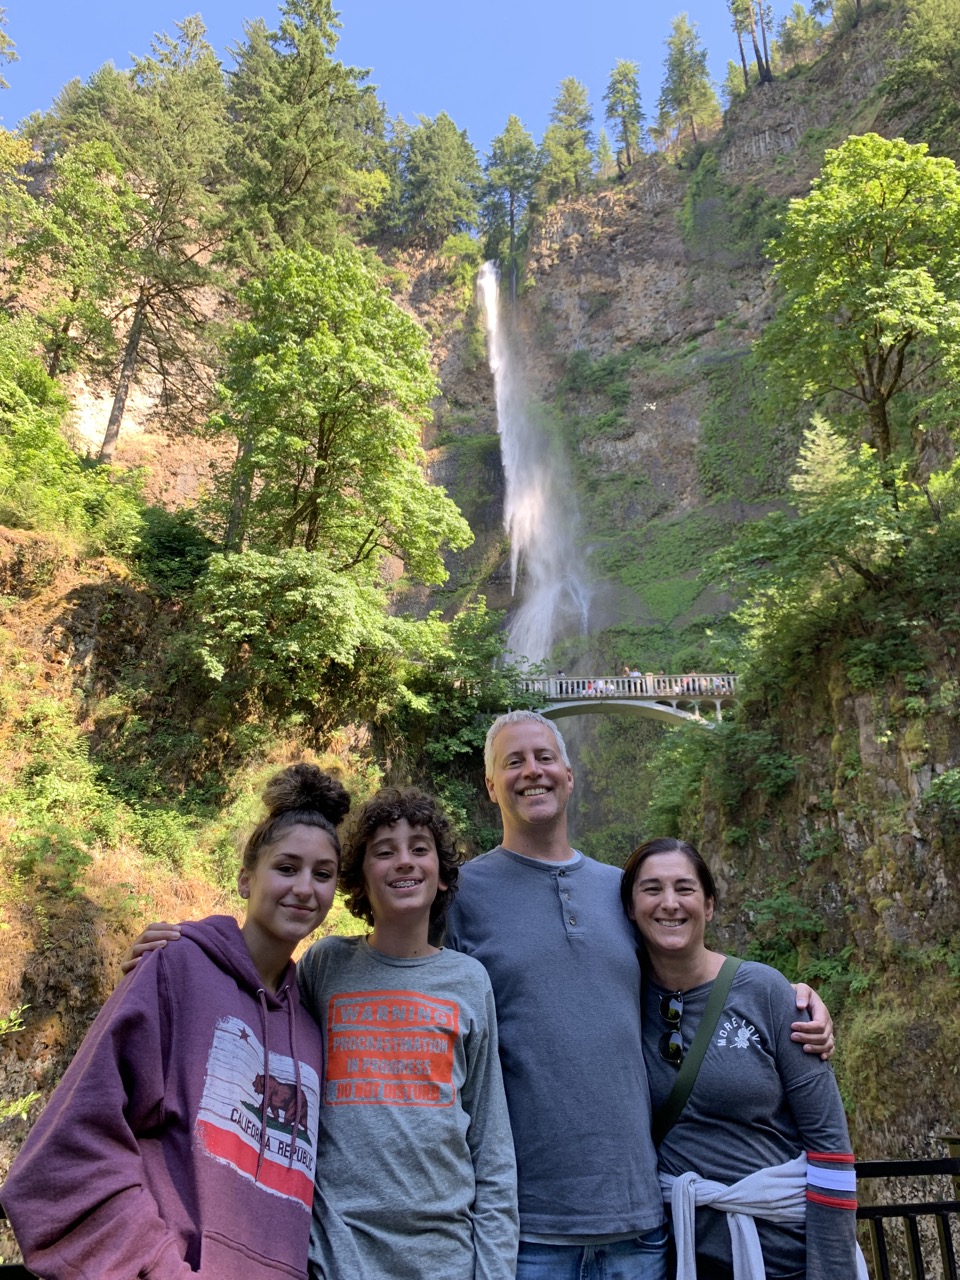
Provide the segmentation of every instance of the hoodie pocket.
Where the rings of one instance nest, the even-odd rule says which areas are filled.
[[[264,1231],[263,1251],[254,1251],[248,1246],[232,1240],[218,1233],[206,1232],[202,1233],[200,1266],[198,1274],[202,1280],[281,1280],[307,1280],[307,1260],[305,1255],[299,1266],[270,1256],[271,1242],[269,1232]]]

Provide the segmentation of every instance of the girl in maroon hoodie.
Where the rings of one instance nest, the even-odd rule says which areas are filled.
[[[322,1049],[318,1025],[299,1007],[292,952],[324,919],[334,898],[340,851],[336,828],[350,805],[343,786],[311,765],[297,764],[274,776],[263,793],[268,812],[248,840],[238,885],[249,907],[243,927],[226,915],[180,926],[188,945],[152,951],[107,1001],[19,1154],[0,1195],[29,1268],[46,1280],[175,1280],[199,1274],[205,1280],[274,1280],[305,1277],[314,1177]]]

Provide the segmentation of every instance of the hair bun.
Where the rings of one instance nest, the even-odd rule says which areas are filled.
[[[335,827],[342,821],[350,807],[350,797],[341,782],[315,765],[303,762],[289,766],[275,775],[266,783],[262,798],[272,818],[289,811],[311,811],[319,813]]]

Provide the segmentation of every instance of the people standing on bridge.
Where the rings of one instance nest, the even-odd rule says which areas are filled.
[[[792,990],[779,972],[765,965],[735,960],[705,946],[705,930],[717,907],[714,877],[695,847],[686,842],[664,838],[650,840],[633,852],[623,871],[620,900],[645,944],[642,988],[643,1046],[653,1104],[661,1184],[670,1207],[680,1280],[748,1280],[802,1277],[823,1280],[867,1274],[856,1247],[856,1191],[854,1163],[840,1094],[829,1064],[803,1053],[793,1039],[788,1010]]]
[[[449,910],[447,943],[479,959],[488,971],[496,998],[502,1062],[517,1155],[521,1236],[517,1280],[597,1279],[662,1280],[666,1274],[664,1213],[650,1128],[650,1098],[642,1052],[636,934],[620,908],[618,869],[597,862],[570,847],[566,811],[575,782],[563,740],[553,723],[535,712],[515,711],[497,718],[486,735],[486,790],[499,808],[504,830],[500,846],[464,865],[457,897]],[[832,1041],[828,1023],[797,1023],[793,1032],[818,1053]],[[807,988],[795,996],[798,1008],[817,998]],[[827,1011],[816,1001],[817,1017]]]
[[[268,812],[247,840],[237,886],[248,908],[243,926],[227,915],[182,925],[183,941],[146,957],[108,999],[18,1155],[2,1190],[2,1201],[29,1269],[50,1280],[102,1276],[177,1280],[193,1274],[261,1280],[306,1276],[320,1104],[321,1038],[317,1024],[300,1004],[291,953],[325,918],[334,898],[340,852],[336,829],[351,803],[342,785],[313,766],[301,763],[274,776],[263,793]]]

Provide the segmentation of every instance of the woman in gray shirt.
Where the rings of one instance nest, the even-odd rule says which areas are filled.
[[[661,1181],[671,1211],[678,1256],[677,1280],[750,1280],[765,1273],[769,1280],[827,1280],[859,1274],[855,1237],[856,1179],[841,1099],[830,1067],[791,1039],[790,1021],[795,1017],[793,992],[783,975],[763,964],[744,962],[737,969],[685,1106],[658,1146]],[[644,1052],[655,1114],[669,1096],[726,956],[705,946],[705,930],[715,911],[717,896],[712,873],[692,844],[667,838],[648,841],[632,854],[624,869],[620,896],[645,945],[646,963],[642,986]]]

